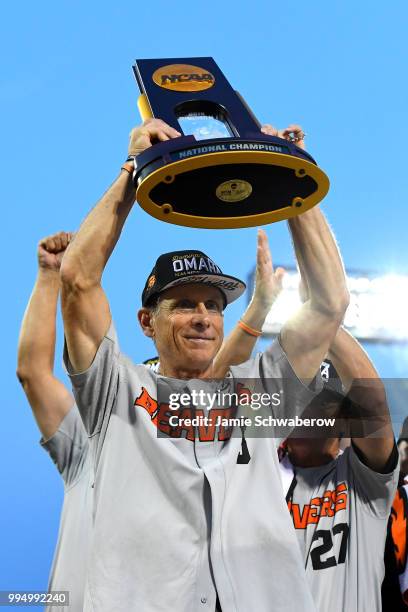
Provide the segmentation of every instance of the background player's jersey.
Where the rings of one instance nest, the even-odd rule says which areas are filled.
[[[46,441],[41,440],[41,444],[48,453],[55,464],[64,482],[64,496],[58,538],[49,580],[49,590],[69,591],[69,606],[47,606],[47,612],[80,612],[83,608],[83,600],[86,576],[88,551],[91,534],[92,518],[92,486],[93,482],[88,437],[75,403],[61,423],[56,433]]]
[[[372,612],[381,610],[381,597],[380,588],[384,573],[383,559],[387,522],[398,479],[398,460],[395,452],[395,469],[389,474],[376,473],[361,462],[352,445],[330,463],[316,468],[295,468],[296,485],[288,504],[305,564],[307,579],[319,612]]]

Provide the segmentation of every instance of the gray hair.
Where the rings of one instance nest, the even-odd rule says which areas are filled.
[[[153,317],[157,316],[160,310],[160,300],[158,299],[150,305],[146,307],[150,312]]]

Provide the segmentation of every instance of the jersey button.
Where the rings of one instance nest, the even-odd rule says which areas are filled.
[[[201,597],[201,600],[200,600],[202,604],[203,604],[207,603],[207,598],[205,597]]]

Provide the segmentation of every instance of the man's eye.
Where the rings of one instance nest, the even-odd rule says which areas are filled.
[[[210,300],[212,301],[206,301],[206,309],[209,311],[221,312],[222,309],[220,305],[215,301]]]
[[[178,301],[176,305],[176,308],[183,309],[192,309],[196,306],[189,300],[185,299]]]

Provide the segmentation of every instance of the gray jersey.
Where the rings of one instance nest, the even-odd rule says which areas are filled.
[[[92,520],[92,467],[90,458],[88,437],[81,419],[76,405],[74,405],[62,421],[58,430],[48,441],[41,441],[42,446],[49,453],[64,481],[64,497],[57,544],[49,581],[49,590],[58,590],[69,591],[70,602],[69,607],[53,606],[46,607],[48,611],[62,612],[66,610],[72,612],[82,612],[86,572],[86,565]]]
[[[223,611],[240,612],[300,611],[316,610],[307,585],[299,547],[282,492],[279,472],[276,441],[271,435],[244,439],[238,427],[237,437],[227,437],[221,427],[198,427],[196,439],[190,427],[171,427],[169,420],[172,413],[167,402],[160,399],[173,392],[203,390],[214,392],[215,381],[180,381],[163,377],[141,365],[135,365],[120,353],[114,330],[112,325],[88,370],[71,376],[77,402],[91,441],[95,473],[93,538],[85,597],[84,611],[100,612],[117,610],[152,612],[214,612],[217,591]],[[315,394],[296,378],[279,344],[275,342],[267,352],[233,369],[233,376],[225,383],[233,385],[237,377],[261,377],[266,389],[279,392],[285,399],[277,410],[281,415],[290,408],[293,414],[301,412]]]
[[[376,473],[361,462],[351,445],[331,463],[315,468],[294,468],[296,481],[291,498],[288,503],[304,560],[308,582],[319,612],[381,612],[381,585],[384,574],[384,551],[387,523],[398,480],[398,464],[390,474]]]

